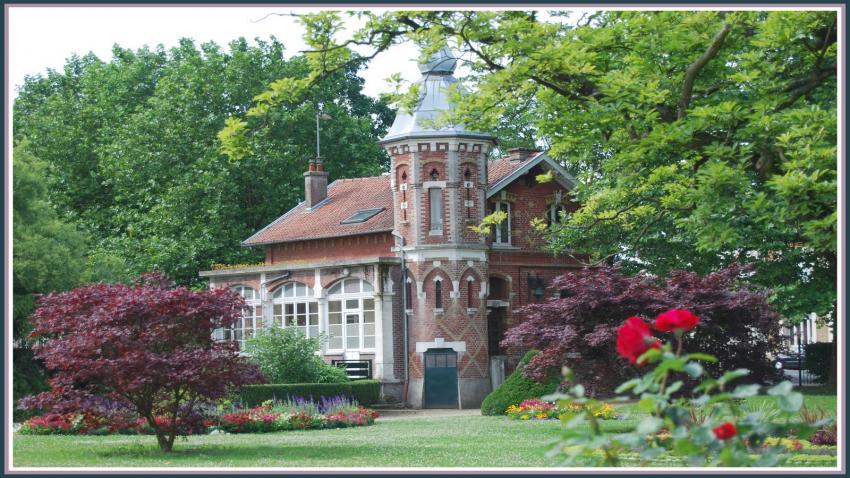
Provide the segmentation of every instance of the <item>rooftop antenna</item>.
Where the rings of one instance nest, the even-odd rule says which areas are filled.
[[[323,103],[319,102],[316,109],[316,157],[314,161],[311,161],[311,170],[323,171],[323,165],[320,153],[320,120],[330,120],[331,118],[329,115],[323,112]]]

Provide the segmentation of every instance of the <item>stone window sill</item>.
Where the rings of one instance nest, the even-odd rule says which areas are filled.
[[[443,235],[443,231],[441,230],[430,230],[429,232],[429,236],[441,236]]]

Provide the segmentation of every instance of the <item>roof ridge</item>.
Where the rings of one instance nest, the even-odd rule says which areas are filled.
[[[381,174],[381,175],[374,176],[370,176],[351,178],[340,178],[335,180],[334,183],[339,182],[350,182],[354,181],[370,179],[383,178],[388,177],[388,175]]]
[[[288,216],[294,213],[300,207],[305,204],[305,201],[301,201],[293,207],[279,217],[275,220],[252,235],[248,238],[243,241],[239,244],[244,245],[250,241],[250,240],[259,235],[273,226],[280,223],[282,221]]]

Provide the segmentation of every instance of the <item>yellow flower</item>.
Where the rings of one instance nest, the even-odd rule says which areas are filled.
[[[520,418],[523,420],[528,420],[530,418],[529,415],[525,414],[523,414]]]
[[[537,419],[546,419],[547,417],[548,416],[544,413],[538,413],[536,416]]]

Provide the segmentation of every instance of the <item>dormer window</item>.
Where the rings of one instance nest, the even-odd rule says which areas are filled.
[[[509,202],[503,201],[494,203],[493,212],[504,212],[508,215],[501,223],[495,226],[493,233],[493,243],[501,245],[510,245],[511,241],[510,238],[511,234],[511,206]]]
[[[551,205],[547,212],[547,224],[550,226],[556,223],[560,223],[564,215],[565,211],[563,204],[559,203]]]

